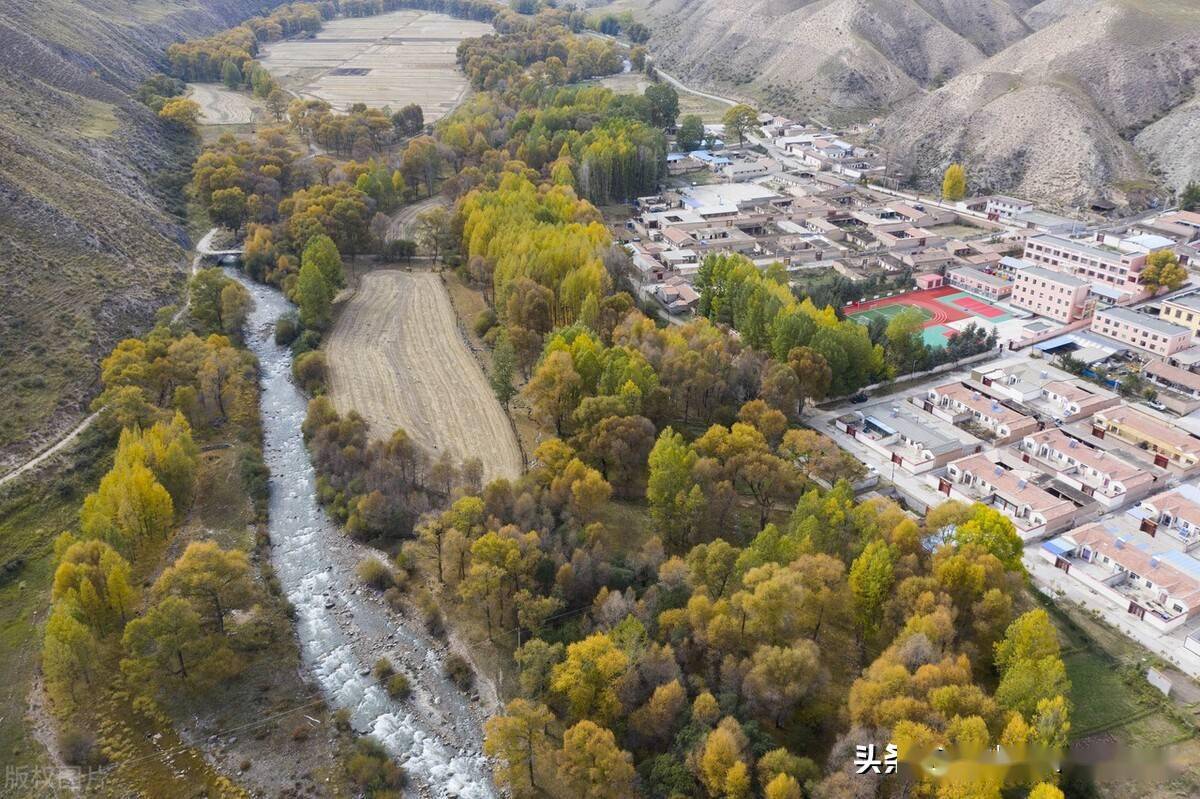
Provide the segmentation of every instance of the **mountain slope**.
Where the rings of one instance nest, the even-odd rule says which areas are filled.
[[[645,9],[653,30],[652,48],[664,67],[686,78],[764,100],[784,112],[818,115],[833,122],[862,118],[947,79],[985,59],[988,53],[1028,32],[1015,9],[1003,0],[756,0],[737,4],[713,0],[660,0]]]
[[[191,143],[168,135],[151,112],[129,96],[140,80],[159,67],[165,45],[182,37],[219,29],[261,10],[265,3],[252,0],[50,0],[34,3],[0,0],[0,169],[0,383],[8,389],[0,394],[0,469],[22,459],[80,415],[95,384],[97,362],[119,338],[142,330],[152,322],[155,309],[177,297],[184,274],[185,232],[170,207],[180,180],[184,180]]]
[[[837,125],[878,118],[880,138],[904,176],[927,188],[936,186],[946,165],[955,159],[967,162],[973,190],[998,189],[1056,205],[1078,204],[1110,192],[1115,200],[1135,199],[1134,190],[1153,189],[1160,173],[1174,187],[1199,174],[1194,132],[1200,128],[1200,107],[1189,104],[1200,67],[1200,2],[1173,0],[757,0],[737,4],[719,0],[647,0],[639,15],[654,31],[650,46],[664,68],[687,80],[759,101],[771,110]]]
[[[1191,84],[1200,71],[1200,7],[1181,8],[1162,0],[1110,0],[1059,19],[957,77],[942,88],[899,106],[883,125],[883,138],[912,176],[932,186],[947,163],[957,160],[967,163],[974,190],[1003,190],[1033,199],[1068,204],[1090,201],[1115,184],[1116,190],[1146,184],[1152,178],[1144,159],[1134,146],[1134,134],[1159,120],[1161,133],[1144,141],[1168,139],[1178,131],[1172,113],[1191,97]]]

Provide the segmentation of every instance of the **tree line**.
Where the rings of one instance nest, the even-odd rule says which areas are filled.
[[[81,504],[77,528],[61,533],[54,545],[56,564],[41,661],[52,709],[67,725],[65,736],[87,741],[86,766],[124,758],[120,727],[106,720],[99,699],[129,702],[134,712],[156,720],[182,698],[200,696],[238,676],[250,661],[284,633],[279,593],[257,575],[246,551],[199,538],[190,541],[159,570],[160,561],[198,498],[201,445],[233,446],[241,454],[229,462],[231,481],[240,480],[260,519],[266,511],[265,467],[261,458],[255,360],[237,341],[250,300],[245,288],[212,269],[194,277],[189,312],[180,321],[159,323],[146,337],[122,341],[101,364],[102,392],[93,406],[102,413],[100,428],[116,439],[111,467]],[[221,777],[221,791],[237,792],[231,781]]]

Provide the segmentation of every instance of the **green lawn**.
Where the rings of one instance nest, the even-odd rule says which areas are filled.
[[[0,753],[0,761],[20,768],[38,765],[44,757],[39,745],[30,737],[24,718],[31,682],[38,663],[41,633],[49,603],[49,588],[53,574],[53,541],[60,532],[75,528],[79,504],[109,464],[108,447],[88,433],[72,463],[49,467],[0,491],[0,566],[12,564],[0,581]]]

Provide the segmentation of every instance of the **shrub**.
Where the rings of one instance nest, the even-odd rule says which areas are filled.
[[[307,394],[314,395],[324,393],[327,385],[328,370],[326,357],[325,353],[319,350],[311,350],[296,357],[293,363],[293,374],[298,384]]]
[[[383,591],[394,586],[394,577],[389,567],[377,558],[369,557],[359,563],[356,570],[358,576],[364,583],[378,591]]]
[[[387,792],[399,791],[405,786],[407,779],[404,771],[378,742],[370,738],[360,738],[356,743],[354,749],[346,761],[345,766],[348,777],[360,791],[369,796],[389,795]]]
[[[482,337],[496,325],[497,319],[496,312],[489,308],[479,312],[475,318],[473,328],[476,335]]]
[[[388,678],[385,684],[386,689],[388,693],[393,699],[400,700],[408,698],[411,694],[412,690],[409,682],[405,675],[397,673]]]
[[[294,312],[290,312],[279,317],[276,323],[275,332],[275,343],[280,346],[288,346],[295,340],[300,331],[299,321],[297,316]]]
[[[393,665],[388,657],[382,657],[374,663],[373,672],[375,678],[382,681],[387,679],[396,673]]]
[[[59,739],[60,751],[65,762],[70,765],[82,768],[94,768],[105,765],[107,759],[97,745],[94,734],[89,731],[75,727],[71,727],[62,732]]]
[[[450,653],[446,659],[444,667],[446,676],[461,690],[466,691],[472,686],[474,679],[473,671],[467,660],[457,653]]]
[[[351,714],[349,709],[345,708],[339,708],[333,715],[335,729],[341,732],[348,732],[351,728]]]
[[[321,341],[321,334],[319,331],[311,330],[305,330],[296,338],[292,344],[293,355],[298,356],[304,353],[318,348]]]

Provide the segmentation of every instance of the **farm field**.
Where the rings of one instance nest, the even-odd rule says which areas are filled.
[[[200,123],[206,125],[228,125],[249,124],[253,122],[260,106],[250,93],[239,91],[232,91],[218,84],[205,84],[198,83],[189,85],[190,91],[189,97],[199,105],[201,110]]]
[[[422,105],[426,122],[434,121],[449,112],[468,90],[466,79],[456,64],[456,49],[461,40],[493,32],[490,24],[456,19],[445,15],[412,11],[400,11],[371,17],[333,19],[313,38],[281,41],[264,47],[260,61],[283,86],[302,97],[326,100],[335,110],[346,111],[354,102],[376,107],[389,106],[394,110],[413,102]]]
[[[518,477],[522,469],[522,457],[508,418],[494,396],[488,382],[462,338],[447,292],[436,273],[381,270],[363,274],[358,289],[341,313],[327,343],[330,397],[341,414],[356,409],[369,423],[373,437],[387,438],[399,426],[435,457],[447,451],[457,463],[476,456],[483,461],[485,479]]]

